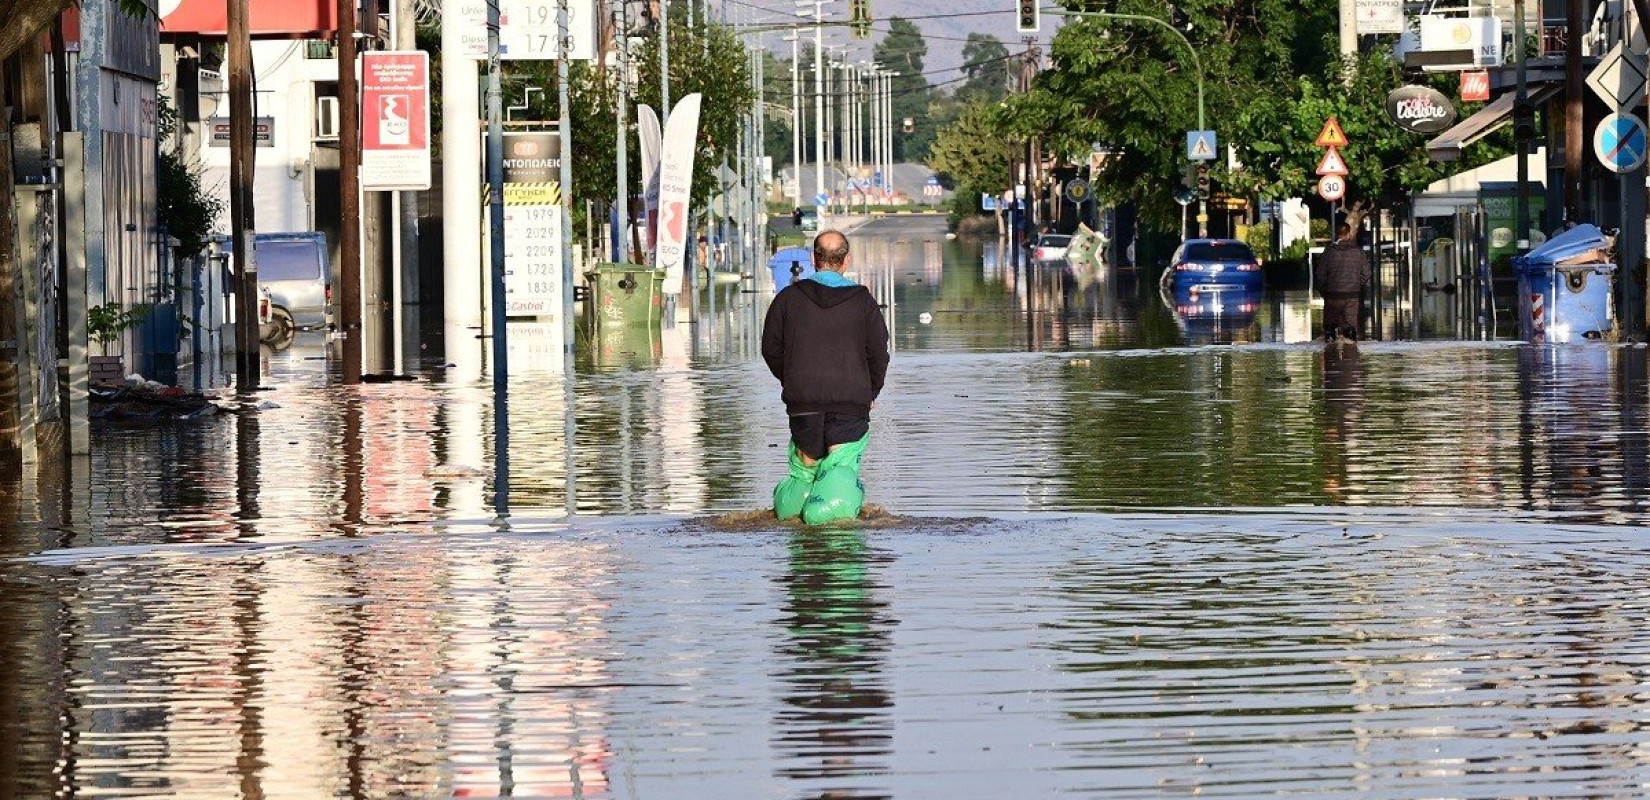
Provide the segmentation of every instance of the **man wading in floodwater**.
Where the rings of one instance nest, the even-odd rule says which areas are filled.
[[[1357,226],[1343,222],[1337,229],[1337,238],[1325,251],[1318,261],[1314,282],[1324,301],[1325,341],[1333,343],[1338,336],[1354,342],[1360,338],[1361,312],[1361,294],[1371,281],[1371,270],[1368,258],[1357,243]]]
[[[788,477],[775,488],[775,514],[782,519],[801,517],[808,525],[859,516],[864,494],[858,479],[860,459],[869,438],[869,413],[882,388],[889,360],[889,335],[879,305],[868,290],[842,275],[850,262],[848,238],[839,231],[830,230],[818,234],[813,243],[814,275],[781,290],[770,306],[763,329],[762,354],[773,375],[780,380],[791,431]]]

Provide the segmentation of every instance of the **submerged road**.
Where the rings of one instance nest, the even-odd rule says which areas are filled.
[[[1646,717],[1650,564],[1641,532],[1650,521],[1650,357],[1643,348],[1452,341],[1381,342],[1331,349],[1294,339],[1312,318],[1293,294],[1167,307],[1129,274],[1010,268],[994,242],[946,241],[941,217],[888,216],[853,236],[860,280],[884,299],[896,350],[862,473],[870,499],[890,514],[867,526],[808,530],[774,524],[764,511],[784,467],[786,418],[751,338],[769,287],[728,293],[700,326],[618,328],[585,343],[576,384],[578,517],[564,517],[563,373],[512,356],[509,516],[495,517],[489,382],[432,367],[416,383],[339,386],[322,337],[267,355],[273,389],[236,414],[172,425],[99,424],[94,455],[66,478],[0,485],[0,613],[0,797],[289,798],[477,797],[688,798],[1312,797],[1345,798],[1638,796],[1650,770]]]

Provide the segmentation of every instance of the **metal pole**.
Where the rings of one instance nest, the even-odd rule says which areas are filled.
[[[822,31],[823,10],[823,0],[814,0],[815,37],[814,98],[815,152],[816,195],[826,193],[824,170],[825,151],[824,146],[824,65]]]
[[[441,112],[445,120],[442,136],[442,224],[443,229],[442,282],[443,336],[446,361],[457,364],[468,376],[478,377],[482,353],[474,346],[477,334],[484,328],[482,280],[480,210],[477,203],[483,192],[482,147],[477,124],[480,114],[477,59],[464,51],[464,37],[468,35],[459,13],[442,15],[442,51]]]
[[[495,483],[494,492],[494,510],[501,516],[508,514],[508,364],[505,295],[505,243],[503,189],[502,100],[499,36],[501,0],[488,0],[486,106],[487,128],[486,161],[488,182],[492,343],[492,384],[494,396]],[[563,219],[564,234],[568,224]]]
[[[339,310],[340,328],[343,339],[343,380],[345,384],[358,383],[362,371],[363,341],[361,295],[361,202],[359,173],[360,151],[359,90],[357,73],[356,4],[353,0],[338,0],[338,57],[337,72],[340,115],[339,138],[340,213],[340,275]]]
[[[574,269],[571,234],[572,157],[573,149],[569,91],[569,53],[572,47],[568,0],[557,0],[557,23],[560,42],[557,67],[559,112],[558,129],[560,140],[560,204],[562,213],[561,240],[562,320],[564,373],[565,487],[567,514],[571,516],[577,513],[576,490],[576,443],[577,433],[575,385],[575,338]]]
[[[243,393],[256,391],[261,377],[260,343],[258,333],[258,279],[254,246],[254,210],[252,199],[255,153],[253,136],[252,77],[248,0],[230,0],[228,7],[228,53],[230,77],[231,147],[231,218],[233,255],[236,267],[236,338],[237,390]]]
[[[883,100],[886,125],[884,133],[884,157],[886,162],[885,183],[891,190],[894,186],[894,132],[896,123],[893,115],[892,102],[892,85],[893,71],[885,71],[883,75]]]
[[[1565,57],[1566,72],[1565,89],[1566,106],[1565,117],[1565,179],[1564,190],[1566,222],[1579,223],[1587,216],[1582,208],[1587,194],[1587,177],[1584,167],[1584,134],[1583,130],[1584,88],[1582,42],[1588,5],[1582,0],[1568,0]],[[1527,231],[1520,231],[1519,235],[1528,236]]]
[[[1515,202],[1515,223],[1517,227],[1514,237],[1516,251],[1521,255],[1529,249],[1530,220],[1528,158],[1530,128],[1528,124],[1531,112],[1528,94],[1525,61],[1526,22],[1525,11],[1525,0],[1517,0],[1515,7],[1514,33],[1516,70],[1516,88],[1514,112],[1514,136],[1515,140],[1517,196]]]
[[[629,77],[628,28],[626,0],[617,0],[617,9],[614,15],[614,41],[618,58],[617,80],[618,84],[616,111],[616,149],[617,153],[615,202],[616,214],[614,235],[618,245],[613,258],[617,263],[629,263],[629,205],[628,182],[628,117],[627,95],[630,90]]]
[[[670,90],[669,38],[669,14],[670,0],[660,0],[661,15],[659,36],[661,99],[661,107],[659,111],[661,125],[668,122],[671,107]]]
[[[800,172],[801,168],[800,68],[799,61],[799,35],[795,34],[789,37],[792,44],[792,79],[791,83],[792,95],[791,110],[793,183],[792,190],[793,208],[800,208],[801,204]]]
[[[394,348],[392,373],[399,375],[405,372],[406,343],[410,339],[416,341],[418,326],[407,324],[406,306],[419,306],[420,285],[418,241],[419,193],[415,191],[405,191],[392,194],[394,207],[394,275],[392,319],[392,332]],[[396,48],[403,51],[416,49],[416,31],[417,21],[412,0],[394,0],[395,18],[394,31]]]
[[[824,134],[822,162],[829,164],[834,163],[836,156],[835,136],[836,110],[835,106],[827,99],[824,105]],[[825,91],[829,93],[835,93],[836,64],[830,61],[826,66],[828,70],[825,81]],[[833,195],[830,185],[835,181],[827,177],[828,184],[822,184],[821,190],[828,195]]]

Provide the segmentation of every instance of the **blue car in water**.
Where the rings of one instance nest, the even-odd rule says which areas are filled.
[[[1164,280],[1174,292],[1235,290],[1258,291],[1264,287],[1264,275],[1261,264],[1247,244],[1236,239],[1189,239],[1176,250]]]

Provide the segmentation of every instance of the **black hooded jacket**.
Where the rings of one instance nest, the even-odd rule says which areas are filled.
[[[1324,296],[1342,296],[1357,295],[1371,282],[1371,271],[1368,257],[1354,241],[1338,240],[1330,245],[1318,259],[1314,278],[1317,290]]]
[[[869,417],[870,406],[882,390],[889,360],[889,335],[881,311],[871,293],[864,286],[829,287],[813,280],[802,280],[780,291],[772,302],[764,324],[761,354],[772,372],[782,385],[782,398],[789,414],[834,413]]]

